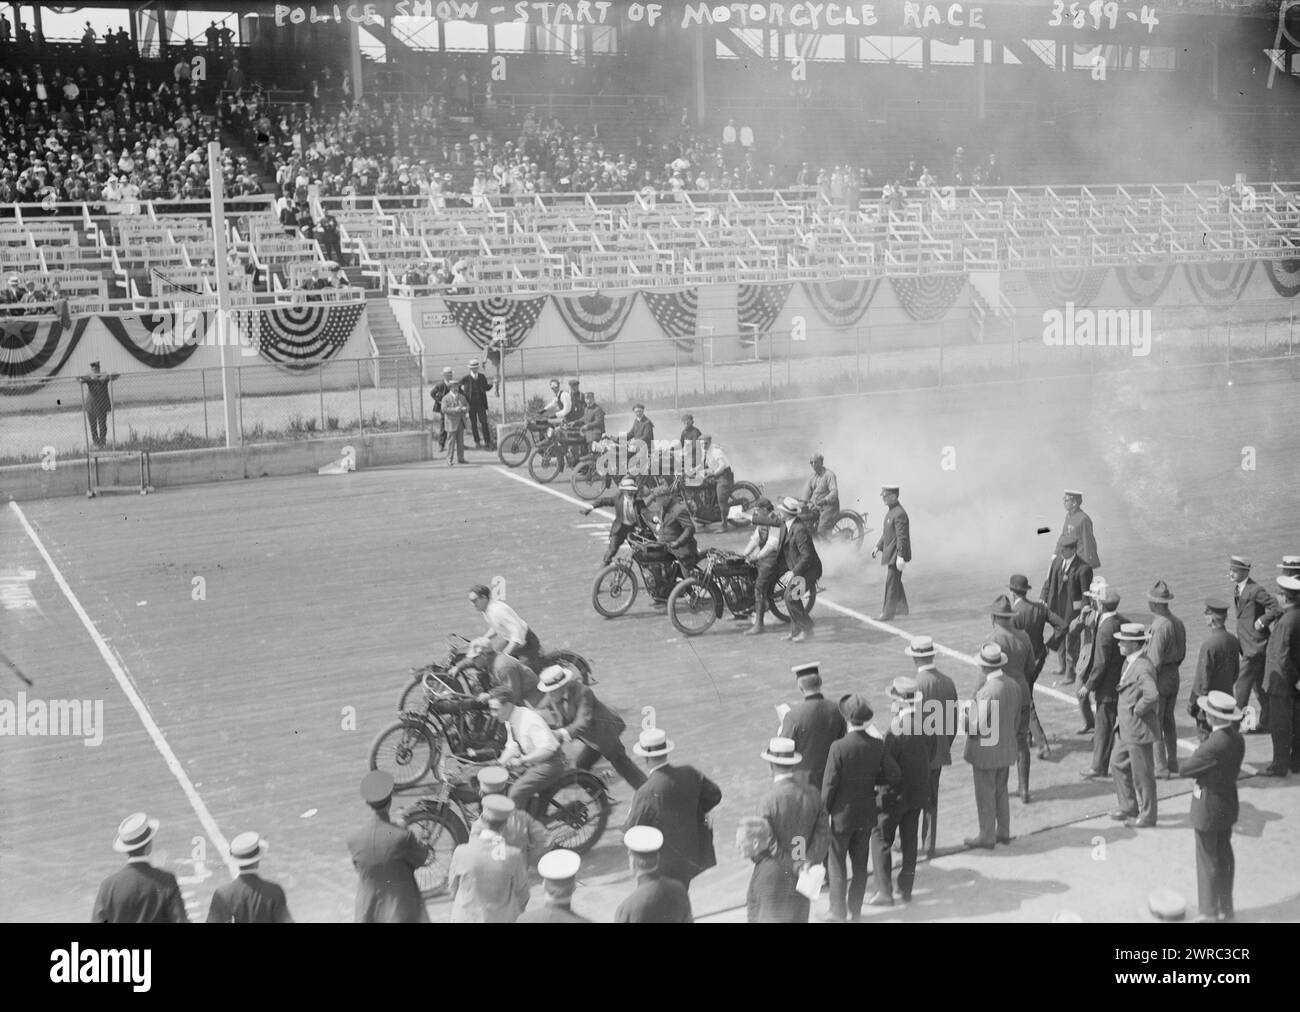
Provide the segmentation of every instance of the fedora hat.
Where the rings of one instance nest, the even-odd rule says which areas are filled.
[[[574,680],[573,670],[557,664],[546,667],[539,675],[538,687],[541,692],[546,693],[554,692]]]
[[[769,740],[768,748],[760,754],[762,759],[774,764],[788,766],[798,765],[802,760],[802,756],[796,749],[796,745],[792,738],[776,737]]]
[[[257,832],[249,831],[238,835],[230,842],[230,856],[233,863],[242,868],[259,862],[269,848],[268,844]]]
[[[1163,580],[1158,580],[1147,593],[1147,598],[1148,602],[1165,603],[1169,602],[1174,599],[1174,595]]]
[[[657,728],[651,728],[641,732],[637,742],[633,747],[634,754],[647,758],[651,758],[667,756],[675,748],[675,744],[667,738],[666,732]]]
[[[129,853],[139,849],[151,842],[156,835],[160,826],[160,820],[149,818],[145,812],[136,812],[123,819],[119,825],[113,849],[120,853]]]
[[[1021,574],[1015,574],[1010,577],[1008,589],[1014,592],[1023,594],[1028,592],[1032,588],[1026,576]]]
[[[1252,568],[1252,560],[1238,555],[1232,555],[1229,560],[1229,568],[1238,569],[1248,571]]]
[[[1118,631],[1114,633],[1114,638],[1119,641],[1139,642],[1143,642],[1149,639],[1149,635],[1145,627],[1140,623],[1123,623],[1120,627]]]
[[[837,706],[847,722],[857,725],[864,725],[873,719],[874,712],[866,697],[859,693],[851,693],[841,697]]]
[[[913,638],[904,650],[904,655],[912,657],[931,657],[935,656],[936,650],[932,638],[927,636]]]
[[[1198,698],[1197,705],[1207,716],[1226,721],[1233,722],[1242,720],[1244,716],[1243,710],[1237,706],[1235,699],[1231,694],[1216,690]]]
[[[889,695],[895,698],[905,700],[912,700],[919,690],[916,679],[909,676],[898,676],[893,681],[889,690]]]
[[[1014,617],[1015,613],[1007,596],[1004,594],[997,597],[991,604],[989,614],[994,617],[1010,618]]]
[[[982,667],[994,668],[1003,666],[1008,662],[1008,658],[999,645],[995,643],[986,643],[981,648],[976,657],[977,663]]]

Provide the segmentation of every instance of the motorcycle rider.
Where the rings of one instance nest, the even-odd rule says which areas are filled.
[[[507,794],[519,809],[526,810],[532,798],[554,784],[565,772],[565,757],[559,740],[540,714],[528,707],[516,707],[512,700],[510,688],[498,685],[489,694],[489,710],[507,729],[507,743],[501,754],[499,765],[519,774]]]
[[[530,705],[535,707],[543,700],[538,687],[538,675],[521,661],[509,655],[496,652],[479,640],[474,640],[467,649],[465,656],[451,668],[453,674],[473,672],[466,680],[481,690],[476,694],[479,702],[487,702],[490,689],[497,685],[505,685],[511,689],[513,701],[518,705]]]
[[[592,444],[603,438],[605,431],[605,413],[603,408],[596,403],[596,396],[594,392],[588,391],[585,395],[585,406],[582,418],[582,431],[584,439],[588,444]]]
[[[497,652],[517,658],[534,670],[539,670],[542,650],[537,636],[518,614],[502,600],[492,598],[491,590],[485,585],[474,585],[469,592],[469,601],[482,615],[488,627],[488,636],[472,641],[481,645],[488,643]]]
[[[784,567],[784,558],[781,550],[783,532],[780,522],[773,514],[773,504],[768,498],[759,498],[752,507],[750,518],[755,530],[742,553],[746,560],[757,565],[757,573],[754,586],[754,619],[750,628],[745,631],[745,635],[761,634],[765,631],[764,624],[768,595]]]
[[[602,497],[596,500],[592,507],[604,506],[613,507],[614,518],[611,524],[608,546],[601,563],[602,567],[610,564],[621,546],[633,532],[639,531],[653,539],[654,532],[646,511],[647,507],[640,494],[638,480],[627,475],[620,480],[618,494],[613,497]]]
[[[712,482],[721,521],[721,531],[726,532],[729,527],[728,514],[731,491],[734,483],[734,474],[727,458],[721,449],[714,444],[711,435],[700,435],[699,443],[703,453],[702,462],[687,471],[688,476],[698,476]]]
[[[805,484],[801,498],[808,502],[818,513],[817,532],[824,537],[829,536],[840,508],[837,479],[835,474],[824,466],[824,459],[821,453],[816,453],[809,460],[813,472]]]
[[[565,411],[561,421],[565,423],[574,423],[582,420],[584,413],[584,400],[580,390],[580,384],[578,379],[574,378],[569,380],[568,400],[565,404]]]
[[[677,579],[684,579],[695,565],[698,559],[698,548],[695,536],[695,525],[684,499],[674,494],[670,486],[657,489],[651,501],[661,510],[658,532],[658,540],[667,547],[675,559],[678,572]]]
[[[567,402],[568,397],[567,393],[561,389],[561,381],[557,378],[552,378],[549,382],[550,389],[552,394],[552,399],[541,408],[541,414],[553,424],[557,424],[561,421],[568,410]]]

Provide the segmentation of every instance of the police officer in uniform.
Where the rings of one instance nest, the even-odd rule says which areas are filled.
[[[572,911],[572,899],[576,886],[576,876],[581,866],[581,858],[577,853],[564,849],[558,849],[544,854],[538,864],[538,871],[544,881],[546,899],[542,906],[528,911],[519,916],[516,923],[590,923],[589,919]]]
[[[1237,638],[1225,629],[1229,606],[1226,602],[1216,599],[1208,599],[1205,603],[1206,623],[1210,630],[1201,646],[1187,712],[1197,723],[1199,740],[1205,741],[1214,730],[1199,708],[1199,699],[1215,692],[1231,694],[1238,675],[1240,647]]]
[[[890,622],[898,615],[909,615],[908,604],[902,581],[903,568],[911,559],[909,517],[899,502],[899,485],[883,485],[881,491],[881,497],[887,509],[882,528],[882,533],[872,553],[872,557],[880,557],[882,566],[886,567],[884,606],[877,620]]]
[[[637,888],[618,906],[615,916],[615,923],[693,923],[693,918],[687,888],[679,881],[660,874],[660,854],[664,841],[663,832],[649,825],[635,825],[625,830],[623,842],[629,853],[629,866],[637,880]]]

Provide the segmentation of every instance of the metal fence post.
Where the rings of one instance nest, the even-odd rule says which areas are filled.
[[[938,332],[938,386],[941,390],[944,385],[944,339],[945,325],[941,321]]]
[[[1014,317],[1011,322],[1011,336],[1014,352],[1014,361],[1015,377],[1017,380],[1021,378],[1022,369],[1020,343],[1016,333],[1016,322]]]
[[[400,432],[402,428],[401,420],[402,410],[401,399],[402,391],[402,387],[395,383],[396,405],[397,413],[396,418],[398,431]]]
[[[855,392],[859,394],[862,392],[861,375],[861,345],[862,329],[860,326],[855,328]]]
[[[239,432],[239,443],[242,448],[245,440],[245,429],[243,411],[242,376],[243,367],[235,366],[236,386],[236,409]]]
[[[680,352],[680,346],[675,338],[673,342],[674,354],[674,411],[680,410],[679,360]]]
[[[612,342],[609,344],[611,357],[611,407],[617,401],[616,390],[617,375],[616,362],[616,343]]]
[[[775,339],[769,340],[769,360],[768,393],[768,399],[770,405],[774,400],[774,365]]]
[[[206,391],[206,368],[200,370],[201,385],[203,404],[203,409],[205,433],[205,443],[210,441]]]
[[[325,365],[322,363],[318,368],[319,399],[320,417],[320,424],[322,433],[326,432],[326,423],[324,399],[324,388],[323,377]]]
[[[364,436],[364,422],[362,392],[362,372],[361,370],[362,362],[361,358],[356,360],[357,384],[358,406],[358,419],[359,433]]]

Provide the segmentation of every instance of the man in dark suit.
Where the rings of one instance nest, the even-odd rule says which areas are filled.
[[[644,759],[649,772],[646,782],[637,789],[630,803],[624,830],[637,826],[652,826],[662,833],[662,854],[656,846],[656,865],[663,876],[677,880],[687,888],[694,877],[716,864],[711,831],[705,816],[721,802],[722,794],[717,785],[691,766],[671,766],[666,759],[675,746],[661,729],[653,728],[641,732],[633,751]]]
[[[921,699],[915,678],[902,676],[894,679],[890,689],[892,720],[885,738],[886,754],[894,759],[902,774],[898,783],[884,786],[881,799],[880,827],[882,844],[877,877],[878,891],[866,902],[876,906],[892,906],[892,848],[896,834],[901,840],[902,863],[897,884],[902,902],[910,902],[917,860],[919,823],[922,812],[929,803],[930,765],[936,738],[925,736]]]
[[[878,556],[886,570],[884,603],[878,620],[891,621],[898,615],[909,615],[909,608],[902,580],[903,567],[911,561],[910,531],[908,515],[899,502],[899,485],[883,485],[881,491],[881,497],[887,510],[882,526],[882,533],[872,554],[873,559]]]
[[[663,486],[652,494],[650,502],[659,512],[658,541],[666,546],[677,562],[681,578],[685,578],[696,563],[699,557],[695,525],[689,509],[681,497],[673,494],[669,487]]]
[[[798,876],[790,867],[778,860],[771,826],[767,819],[755,815],[741,818],[737,834],[737,845],[742,857],[754,863],[746,895],[747,923],[789,923],[806,922],[809,900],[797,891]]]
[[[1041,602],[1030,600],[1027,595],[1031,587],[1026,576],[1019,574],[1012,574],[1008,587],[1011,593],[1011,603],[1014,614],[1012,626],[1026,633],[1033,649],[1033,663],[1028,683],[1031,702],[1031,734],[1038,739],[1039,758],[1047,759],[1050,753],[1046,733],[1038,717],[1032,696],[1035,685],[1049,652],[1047,644],[1055,641],[1068,633],[1068,621],[1054,613]],[[1045,636],[1045,630],[1049,623],[1053,631],[1050,637]]]
[[[923,713],[931,716],[924,722],[925,734],[934,739],[932,743],[928,797],[930,801],[923,811],[920,846],[926,851],[927,861],[934,857],[937,844],[937,815],[939,785],[943,768],[951,764],[951,746],[958,730],[957,713],[959,699],[955,684],[951,678],[937,669],[934,658],[936,651],[931,637],[916,637],[903,652],[914,660],[915,669],[914,676],[921,696]]]
[[[869,853],[879,875],[883,863],[883,849],[878,820],[876,788],[879,783],[894,783],[902,776],[897,764],[886,751],[883,740],[867,731],[874,713],[866,698],[858,693],[840,699],[840,708],[848,724],[848,732],[831,745],[822,792],[822,799],[830,821],[829,865],[830,921],[858,920],[866,891]]]
[[[176,876],[165,870],[153,867],[149,861],[153,840],[160,826],[159,820],[151,819],[142,811],[129,816],[120,823],[113,849],[128,858],[126,866],[105,879],[100,885],[92,911],[91,923],[189,923],[184,903]]]
[[[519,916],[515,923],[590,923],[589,919],[572,911],[572,898],[576,888],[576,876],[580,868],[581,858],[577,853],[564,849],[557,849],[544,854],[536,867],[544,882],[546,900],[542,906],[527,911]]]
[[[572,669],[557,664],[543,670],[539,678],[539,690],[546,695],[545,704],[551,714],[556,736],[564,743],[580,741],[582,748],[574,764],[577,769],[588,770],[603,756],[635,791],[645,782],[646,776],[628,755],[620,739],[627,724],[600,701],[589,686],[583,684]]]
[[[431,392],[431,396],[433,403],[432,411],[438,425],[438,444],[440,453],[445,451],[448,434],[447,428],[444,422],[441,405],[444,398],[452,389],[455,384],[453,371],[451,367],[444,367],[442,371],[442,379],[435,384]]]
[[[773,785],[759,803],[757,812],[772,826],[774,855],[786,869],[797,877],[805,868],[822,864],[826,857],[828,845],[828,828],[827,815],[819,790],[796,782],[793,771],[803,760],[792,739],[784,737],[770,739],[769,748],[760,755],[772,767]],[[796,922],[808,922],[811,901],[800,894],[794,913]]]
[[[1077,490],[1064,490],[1062,504],[1066,510],[1057,547],[1058,555],[1063,543],[1068,540],[1076,540],[1079,558],[1093,570],[1100,568],[1100,562],[1090,516],[1081,509],[1083,494]]]
[[[1281,600],[1281,614],[1272,625],[1265,656],[1265,690],[1269,698],[1269,732],[1272,738],[1272,762],[1262,773],[1267,776],[1284,777],[1289,772],[1300,772],[1300,740],[1296,737],[1300,726],[1300,610],[1300,579],[1289,576],[1277,577]]]
[[[1005,676],[1015,682],[1020,692],[1021,709],[1016,723],[1018,792],[1023,803],[1029,803],[1030,729],[1032,710],[1032,700],[1030,685],[1034,664],[1033,647],[1027,633],[1012,624],[1016,614],[1006,594],[997,596],[990,608],[992,627],[986,640],[998,645],[1007,658],[1002,670]]]
[[[1077,695],[1082,702],[1091,693],[1095,700],[1095,729],[1091,765],[1079,775],[1085,779],[1096,779],[1109,775],[1111,757],[1114,743],[1117,715],[1118,690],[1123,661],[1115,635],[1127,620],[1117,612],[1121,595],[1108,586],[1096,599],[1097,615],[1088,667],[1083,670]]]
[[[1047,578],[1040,592],[1040,600],[1054,613],[1071,623],[1070,631],[1058,651],[1059,661],[1058,675],[1064,684],[1073,684],[1075,677],[1075,670],[1079,654],[1081,629],[1073,621],[1082,611],[1086,593],[1092,582],[1092,568],[1077,555],[1078,541],[1074,538],[1064,538],[1058,546],[1058,554],[1053,557]]]
[[[1154,828],[1157,818],[1157,803],[1153,749],[1159,738],[1158,712],[1159,696],[1154,666],[1143,652],[1149,635],[1140,623],[1123,623],[1115,635],[1123,660],[1117,695],[1116,741],[1112,752],[1110,770],[1115,784],[1119,808],[1109,814],[1118,821],[1137,819],[1136,826],[1140,828]]]
[[[1160,701],[1158,723],[1161,730],[1161,739],[1154,750],[1155,772],[1158,779],[1169,779],[1178,772],[1177,735],[1175,709],[1180,680],[1179,667],[1186,654],[1186,631],[1183,621],[1171,613],[1169,604],[1174,597],[1164,580],[1158,580],[1148,593],[1148,603],[1153,616],[1145,652],[1155,668]]]
[[[218,888],[213,895],[206,923],[292,923],[284,891],[281,887],[260,877],[258,871],[260,861],[267,849],[265,841],[255,832],[246,832],[235,837],[230,843],[230,858],[240,869],[235,880]]]
[[[487,417],[487,394],[494,384],[481,371],[481,362],[476,358],[469,361],[469,372],[460,379],[460,391],[468,403],[469,420],[476,448],[480,448],[484,442],[488,450],[494,449],[493,435]]]
[[[822,564],[809,530],[806,525],[797,519],[800,507],[797,501],[787,496],[776,506],[782,521],[786,568],[790,573],[786,602],[792,629],[782,638],[795,642],[802,642],[812,637],[814,624],[804,603],[809,591],[815,588],[822,575]]]
[[[637,880],[637,887],[618,907],[615,914],[615,923],[693,923],[693,918],[687,889],[678,879],[668,876],[661,866],[661,853],[666,841],[663,833],[657,828],[647,825],[635,825],[625,830],[623,842],[629,853],[629,865]]]
[[[356,923],[429,923],[428,913],[414,876],[414,871],[424,865],[429,851],[410,830],[394,825],[389,817],[394,782],[390,776],[380,771],[371,771],[362,781],[361,796],[371,810],[371,817],[366,825],[349,836],[347,845],[360,878],[355,906]]]
[[[1182,766],[1181,776],[1196,779],[1190,811],[1190,820],[1196,839],[1199,921],[1227,921],[1234,917],[1233,896],[1235,862],[1231,842],[1232,828],[1239,815],[1237,779],[1244,756],[1245,744],[1236,726],[1244,714],[1230,694],[1214,691],[1196,701],[1212,732]]]
[[[99,361],[90,362],[91,373],[80,378],[86,388],[85,409],[89,423],[92,441],[97,448],[105,447],[107,439],[107,416],[112,410],[110,388],[112,381],[117,380],[121,374],[106,374],[101,372]]]
[[[965,720],[966,741],[964,757],[972,768],[980,835],[963,840],[967,847],[993,849],[996,843],[1010,844],[1011,840],[1008,785],[1010,767],[1018,755],[1017,732],[1022,705],[1021,690],[1017,682],[1006,676],[1004,669],[1009,659],[998,644],[990,642],[983,645],[977,658],[981,671],[981,683],[966,711]]]
[[[800,779],[817,791],[821,790],[828,754],[833,742],[843,736],[846,729],[845,720],[838,707],[823,696],[818,662],[793,666],[792,670],[804,699],[784,715],[780,728],[780,736],[794,740],[796,749],[803,757]]]
[[[1232,556],[1229,561],[1229,577],[1234,585],[1234,610],[1236,618],[1236,635],[1240,645],[1242,660],[1240,674],[1233,693],[1239,707],[1246,708],[1253,690],[1259,701],[1258,719],[1253,733],[1268,733],[1270,699],[1264,688],[1264,659],[1270,624],[1280,616],[1281,610],[1270,593],[1250,577],[1251,561],[1240,556]]]
[[[1205,601],[1206,623],[1210,631],[1201,646],[1187,712],[1197,723],[1199,740],[1205,741],[1212,732],[1212,727],[1199,709],[1199,699],[1213,692],[1232,693],[1239,671],[1240,646],[1237,638],[1227,631],[1226,623],[1229,606],[1226,602],[1215,599]]]

